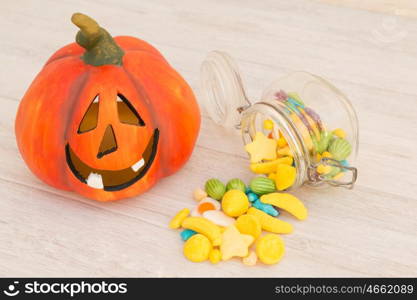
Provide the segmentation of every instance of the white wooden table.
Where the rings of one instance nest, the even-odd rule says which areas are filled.
[[[2,0],[0,4],[0,183],[1,189],[0,212],[0,276],[294,276],[417,276],[417,14],[415,1],[304,1],[269,0],[263,1],[167,1],[79,1],[30,1]],[[303,188],[296,193],[305,203],[311,215],[302,223],[284,215],[295,227],[295,233],[283,237],[286,243],[286,254],[281,263],[274,266],[246,267],[237,259],[214,266],[209,263],[193,264],[182,257],[182,244],[179,233],[166,228],[170,218],[178,209],[194,206],[190,192],[211,177],[219,177],[224,180],[234,177],[251,178],[239,136],[215,125],[203,115],[201,134],[191,160],[180,172],[163,180],[152,190],[136,198],[110,203],[99,203],[85,199],[73,193],[59,191],[40,182],[27,168],[19,155],[14,136],[14,118],[18,104],[26,89],[49,56],[60,47],[73,41],[77,29],[70,23],[70,16],[75,10],[89,14],[114,35],[130,35],[142,38],[155,45],[188,81],[199,96],[199,67],[207,52],[216,49],[227,51],[235,57],[241,69],[250,97],[255,100],[269,82],[294,70],[304,70],[326,77],[347,94],[356,108],[360,119],[360,151],[357,165],[360,171],[358,183],[353,191],[341,189],[313,190]]]

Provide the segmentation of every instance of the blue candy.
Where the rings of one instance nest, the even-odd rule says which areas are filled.
[[[247,195],[250,202],[253,202],[259,199],[258,195],[252,192],[249,192]]]
[[[340,164],[346,167],[349,167],[349,164],[347,160],[342,160],[341,159]],[[343,172],[347,172],[347,170],[343,168],[342,171]]]
[[[289,102],[295,106],[297,106],[303,108],[304,108],[304,105],[303,105],[294,99],[289,97],[287,99],[288,103]]]
[[[246,195],[247,195],[252,192],[250,188],[248,187],[246,187],[245,190]]]
[[[186,229],[180,233],[180,235],[183,241],[187,241],[190,237],[196,234],[197,232],[194,231],[190,229]]]
[[[259,199],[252,203],[252,206],[270,215],[275,217],[279,215],[279,213],[272,205],[263,203],[262,203]]]

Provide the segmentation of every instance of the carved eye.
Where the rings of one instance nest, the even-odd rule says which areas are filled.
[[[79,126],[78,131],[79,134],[87,132],[92,130],[96,128],[98,122],[99,102],[99,97],[100,96],[96,95],[93,101],[92,101],[83,117],[83,118]]]
[[[138,113],[133,106],[122,94],[118,94],[117,97],[117,102],[118,114],[120,122],[127,124],[139,126],[145,126],[144,122]]]

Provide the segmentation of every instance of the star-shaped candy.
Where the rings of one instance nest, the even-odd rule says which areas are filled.
[[[268,160],[274,160],[277,156],[276,151],[277,145],[277,141],[274,139],[268,138],[261,132],[257,132],[252,142],[246,145],[245,149],[250,155],[251,163],[256,163],[262,161],[263,159]]]
[[[222,259],[227,260],[233,257],[246,257],[248,254],[248,247],[253,243],[254,239],[252,235],[241,234],[235,226],[231,225],[225,229],[222,235],[222,242],[220,246],[220,250],[222,254]]]

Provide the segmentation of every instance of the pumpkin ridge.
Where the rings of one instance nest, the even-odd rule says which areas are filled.
[[[142,83],[134,77],[132,73],[125,67],[123,67],[123,69],[129,79],[130,80],[137,91],[139,95],[145,95],[146,97],[144,102],[148,108],[149,110],[149,106],[153,111],[153,107],[151,104],[149,100],[150,98],[146,92],[144,87]],[[159,148],[158,152],[161,153],[163,148],[164,149],[168,149],[169,145],[165,145],[165,139],[163,139],[159,141]],[[155,114],[151,114],[152,120],[152,125],[155,126],[158,122],[158,120],[156,120]],[[165,171],[163,169],[159,169],[161,170],[158,170],[159,176],[164,177],[167,175]],[[162,154],[160,158],[159,159],[164,160],[164,156]],[[160,133],[160,129],[158,129],[158,137]],[[162,161],[162,165],[166,165],[164,161]],[[168,66],[171,68],[169,65]]]
[[[73,104],[78,101],[77,100],[84,89],[91,75],[91,71],[88,70],[80,76],[70,87],[70,91],[74,91],[75,92],[70,92],[69,97],[65,100],[71,103],[68,104],[69,110],[68,117],[63,128],[63,137],[64,143],[68,143],[68,131],[71,127],[71,121],[73,117],[76,110],[76,105]],[[65,170],[69,167],[66,163],[62,163],[62,169]],[[66,180],[67,185],[70,186],[69,183],[70,182],[68,177],[70,173],[67,173]],[[66,151],[63,148],[62,151]]]
[[[70,94],[66,101],[70,102],[72,104],[70,105],[69,106],[69,111],[68,116],[69,114],[68,122],[65,123],[64,132],[64,140],[67,141],[68,139],[68,130],[70,129],[71,125],[71,120],[73,119],[76,108],[75,104],[84,90],[84,89],[88,82],[90,78],[91,72],[92,71],[88,70],[86,72],[81,75],[80,76],[70,87],[70,91],[74,91],[75,92],[70,92]]]
[[[146,103],[146,106],[148,110],[153,110],[153,108],[151,104],[149,95],[146,92],[144,88],[142,83],[136,80],[132,74],[131,75],[130,71],[123,67],[123,70],[131,82],[134,87],[134,88],[138,93],[138,95],[143,96],[144,96],[144,103]],[[154,115],[152,114],[151,113],[152,123],[153,127],[155,125],[157,120],[156,120]]]

